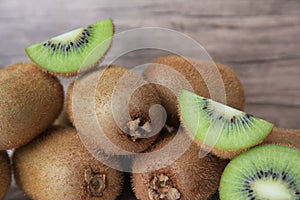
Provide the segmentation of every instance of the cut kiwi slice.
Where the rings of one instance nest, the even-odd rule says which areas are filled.
[[[39,66],[48,72],[66,76],[76,74],[80,70],[86,69],[96,64],[106,53],[110,47],[112,42],[112,38],[114,31],[114,26],[111,18],[103,20],[86,27],[77,29],[58,36],[46,41],[29,46],[25,50],[30,59]]]
[[[179,101],[180,112],[183,122],[186,127],[201,143],[218,148],[219,149],[227,151],[234,151],[244,149],[255,145],[261,142],[271,131],[273,127],[273,124],[261,119],[255,117],[251,115],[230,107],[214,101],[210,99],[199,96],[187,90],[182,90],[180,94]]]
[[[228,164],[223,173],[220,184],[220,194],[221,200],[296,200],[300,200],[300,167],[299,163],[300,157],[300,152],[291,148],[277,145],[263,145],[252,149],[239,155]]]

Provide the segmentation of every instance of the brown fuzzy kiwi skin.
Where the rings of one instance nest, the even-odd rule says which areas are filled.
[[[262,145],[267,144],[275,144],[285,146],[299,150],[300,150],[300,142],[299,144],[300,138],[300,130],[286,129],[275,127],[274,127],[271,132],[264,140],[262,143]]]
[[[169,177],[173,184],[173,187],[179,191],[180,195],[180,200],[196,200],[209,198],[217,190],[222,173],[228,161],[217,158],[213,155],[209,154],[202,158],[199,157],[199,148],[193,141],[191,145],[184,154],[180,156],[181,157],[168,166],[158,170],[150,171],[150,168],[157,164],[148,158],[150,157],[141,156],[134,161],[132,166],[133,172],[142,168],[147,170],[149,166],[149,172],[143,173],[133,173],[132,178],[132,186],[137,198],[143,200],[150,200],[149,194],[150,183],[154,175],[163,174]],[[174,135],[170,134],[159,141],[146,152],[154,151],[160,149],[170,142]],[[178,145],[178,148],[181,148],[189,142],[185,142],[190,139],[182,130],[176,133],[180,138],[181,144],[171,144],[174,145]],[[162,162],[168,162],[169,155],[161,155]],[[140,166],[147,162],[146,169]]]
[[[0,199],[4,199],[5,196],[8,191],[11,181],[11,176],[10,161],[8,155],[6,151],[0,151]]]
[[[96,78],[94,72],[76,80],[76,84],[87,94],[95,95],[95,109],[99,111],[96,113],[98,121],[104,133],[112,143],[121,149],[133,153],[141,152],[147,149],[155,140],[158,136],[158,134],[147,138],[137,139],[134,142],[128,134],[124,133],[119,127],[115,121],[112,111],[112,95],[118,82],[122,76],[127,75],[132,77],[137,75],[122,67],[111,65],[100,72],[101,76],[98,83],[96,93],[93,91],[89,91],[89,82],[94,81]],[[134,91],[134,92],[130,98],[129,105],[129,110],[132,121],[138,118],[142,118],[151,123],[149,115],[149,110],[152,105],[161,103],[160,99],[153,85],[149,84],[145,84]],[[74,89],[74,84],[71,84],[68,91],[67,100],[67,111],[69,118],[76,128],[76,123],[74,123],[73,105]],[[113,145],[111,145],[102,149],[106,153],[112,155],[124,155],[117,151]],[[96,142],[95,138],[89,138],[87,137],[83,139],[90,146],[102,146],[94,143]],[[122,88],[122,91],[127,92],[126,88]],[[131,85],[130,80],[125,84]],[[85,105],[81,106],[85,108]],[[80,112],[77,109],[76,112]]]
[[[239,150],[231,151],[229,151],[221,149],[215,147],[211,148],[210,146],[206,145],[198,140],[196,139],[195,138],[195,143],[197,143],[198,147],[201,148],[208,150],[210,150],[210,154],[211,153],[216,156],[222,159],[227,159],[231,160],[243,152],[244,152],[251,148],[251,147],[244,148]],[[261,143],[262,142],[258,143],[261,144]],[[255,146],[257,145],[252,145]]]
[[[0,148],[1,150],[16,148],[27,143],[50,126],[61,112],[63,105],[64,95],[63,88],[58,79],[55,77],[37,70],[36,67],[29,63],[19,63],[0,70]]]
[[[28,144],[16,150],[13,155],[13,161],[14,173],[17,185],[32,199],[40,200],[61,199],[75,200],[82,199],[98,200],[116,199],[122,189],[123,175],[122,173],[103,164],[97,160],[86,150],[79,137],[75,129],[70,127],[54,126],[49,129],[43,134]],[[118,164],[118,162],[108,158],[110,163]],[[92,189],[93,182],[96,188]],[[97,186],[94,181],[99,181]]]
[[[177,127],[179,124],[179,120],[176,111],[178,101],[176,96],[177,94],[172,93],[168,85],[182,88],[184,84],[182,82],[175,74],[173,70],[175,70],[190,84],[196,94],[209,98],[210,96],[206,83],[195,67],[196,67],[200,70],[201,74],[205,74],[206,77],[211,79],[216,76],[210,72],[210,68],[217,67],[223,80],[226,94],[226,104],[232,107],[243,111],[245,107],[245,95],[243,86],[237,76],[231,68],[219,63],[204,61],[172,55],[170,56],[160,57],[154,60],[147,68],[144,73],[145,79],[152,83],[166,83],[165,87],[157,84],[157,90],[162,100],[162,104],[165,108],[168,114],[168,118],[167,122],[169,125]],[[161,67],[164,65],[169,67]]]
[[[40,70],[45,73],[47,73],[55,76],[68,77],[72,77],[85,72],[88,71],[96,66],[100,64],[105,57],[106,55],[109,51],[112,45],[113,40],[108,48],[108,49],[102,57],[95,63],[90,66],[86,67],[83,69],[78,70],[73,72],[63,73],[50,71],[43,68],[39,66],[35,63],[33,62],[34,65]],[[113,35],[115,32],[115,26],[113,23]]]

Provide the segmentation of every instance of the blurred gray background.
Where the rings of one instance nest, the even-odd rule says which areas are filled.
[[[247,105],[246,110],[250,113],[268,120],[281,127],[300,129],[300,34],[300,0],[266,0],[262,1],[250,0],[213,0],[209,1],[201,0],[170,1],[166,0],[155,1],[125,0],[34,0],[0,0],[0,38],[2,39],[0,47],[0,68],[17,62],[28,61],[23,49],[28,45],[42,41],[75,28],[91,24],[99,20],[112,16],[116,27],[116,33],[132,28],[150,26],[169,28],[186,34],[201,44],[208,52],[214,60],[231,66],[238,75],[245,88]],[[132,65],[141,64],[156,53],[141,52],[129,56],[123,61],[125,65]],[[125,195],[123,199],[131,199]]]

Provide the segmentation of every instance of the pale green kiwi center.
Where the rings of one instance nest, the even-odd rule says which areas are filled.
[[[244,113],[238,110],[222,104],[214,101],[210,101],[210,103],[209,103],[211,107],[211,109],[215,110],[215,112],[223,116],[224,118],[230,120],[234,115],[235,117],[242,116],[240,117],[244,116]]]
[[[264,180],[258,180],[253,184],[253,188],[259,199],[263,199],[282,200],[286,200],[293,199],[292,196],[291,191],[288,190],[284,183],[280,181]]]
[[[58,36],[51,39],[51,41],[63,42],[70,41],[75,41],[82,33],[84,29],[83,28],[79,28],[79,29],[74,30],[63,34]]]

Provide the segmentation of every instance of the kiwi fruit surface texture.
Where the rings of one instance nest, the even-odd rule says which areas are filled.
[[[265,137],[270,133],[273,127],[273,124],[243,112],[207,98],[202,97],[196,94],[186,90],[182,90],[180,94],[179,100],[180,114],[182,118],[182,121],[187,131],[191,133],[196,139],[204,147],[209,148],[216,155],[222,158],[227,158],[231,159],[242,151],[247,149],[262,142]]]
[[[93,152],[99,148],[108,154],[121,155],[127,155],[131,153],[141,152],[150,146],[152,142],[156,139],[160,130],[157,123],[161,123],[162,114],[155,109],[151,113],[151,105],[160,104],[160,99],[154,87],[132,72],[125,68],[117,66],[111,65],[104,69],[87,74],[76,80],[74,84],[69,89],[67,103],[68,101],[67,112],[72,122],[78,130],[86,129],[90,130],[87,135],[80,135],[89,149]],[[101,128],[93,132],[95,124],[99,124]],[[93,113],[95,113],[96,121],[93,121]],[[96,86],[92,87],[93,84],[96,82]],[[149,117],[153,114],[153,117]]]
[[[262,144],[276,144],[289,147],[294,148],[300,151],[300,130],[286,129],[274,127],[271,132],[264,140]]]
[[[58,79],[48,74],[42,72],[35,67],[34,64],[24,63],[20,63],[1,69],[0,73],[0,149],[7,149],[16,148],[27,143],[51,125],[61,112],[63,105],[64,93],[63,88]]]
[[[137,198],[141,200],[191,200],[208,199],[218,188],[221,175],[228,161],[217,158],[213,155],[209,154],[202,158],[199,157],[199,152],[200,148],[193,142],[190,143],[186,140],[191,140],[188,135],[187,135],[180,130],[176,133],[176,137],[179,137],[180,143],[170,144],[177,149],[173,153],[177,152],[179,148],[185,148],[186,143],[190,145],[180,158],[174,161],[169,160],[173,156],[166,152],[158,156],[160,161],[155,161],[152,156],[144,156],[142,155],[134,161],[132,166],[133,172],[132,178],[133,188]],[[168,145],[172,142],[174,135],[169,134],[149,149],[147,152],[154,152],[162,148],[170,148],[165,146]],[[163,162],[170,163],[168,166],[155,170],[151,170],[153,166]],[[146,171],[142,173],[134,173],[138,171]]]
[[[10,163],[9,158],[6,152],[7,151],[0,151],[0,199],[3,199],[5,196],[9,188],[11,182],[11,178]]]
[[[86,149],[82,143],[75,129],[70,127],[55,126],[52,127],[39,137],[28,144],[16,150],[13,155],[14,173],[17,185],[32,199],[37,200],[48,200],[59,199],[63,200],[94,199],[112,200],[117,198],[120,193],[122,187],[123,175],[122,173],[103,164],[94,158]],[[110,163],[116,165],[115,161],[108,157]]]
[[[112,19],[107,19],[98,22],[86,27],[77,29],[67,33],[58,36],[46,41],[26,47],[26,52],[30,59],[43,69],[51,73],[64,76],[76,75],[79,70],[84,70],[96,64],[106,53],[109,49],[112,42],[112,38],[114,31],[114,27]]]
[[[254,148],[238,156],[229,163],[225,169],[220,182],[220,196],[221,200],[265,200],[300,200],[300,167],[299,163],[300,157],[300,151],[287,147],[275,145],[262,145]]]
[[[144,73],[145,79],[150,82],[156,83],[157,89],[162,100],[162,104],[166,109],[168,116],[167,123],[172,126],[179,126],[179,121],[177,113],[178,102],[177,98],[181,89],[192,89],[196,94],[209,98],[213,92],[217,95],[224,93],[226,94],[226,104],[239,110],[243,110],[245,106],[245,96],[243,87],[237,76],[231,68],[219,63],[210,62],[176,56],[167,56],[165,57],[160,57],[153,61],[153,63],[148,66]],[[217,84],[216,79],[223,83],[225,91],[218,91],[223,89],[223,86]],[[208,89],[207,84],[214,85]],[[185,85],[187,81],[189,85]]]

